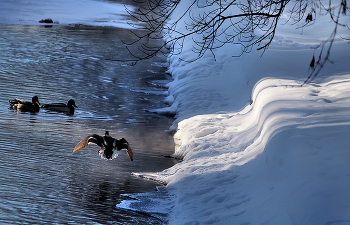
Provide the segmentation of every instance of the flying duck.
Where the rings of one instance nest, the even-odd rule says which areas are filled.
[[[105,158],[110,159],[112,159],[113,153],[113,149],[117,149],[117,151],[119,151],[126,148],[126,152],[131,160],[132,162],[133,160],[133,153],[131,148],[129,144],[124,138],[118,139],[116,139],[110,136],[108,131],[106,131],[104,136],[100,136],[96,134],[93,134],[86,137],[77,144],[73,150],[72,153],[74,153],[86,147],[90,144],[92,143],[97,145],[101,147],[101,149],[97,152],[100,154],[104,154]]]
[[[75,101],[72,99],[70,99],[67,104],[62,103],[58,103],[44,104],[40,107],[47,109],[48,110],[59,112],[62,112],[68,114],[73,115],[75,110],[75,107],[78,108],[75,104]]]
[[[38,112],[40,108],[39,107],[40,104],[37,96],[35,96],[32,98],[32,102],[25,101],[18,99],[9,100],[10,108],[15,109],[13,110],[23,111],[34,112]]]

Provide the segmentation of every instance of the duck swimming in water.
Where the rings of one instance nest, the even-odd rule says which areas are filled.
[[[75,105],[75,101],[72,99],[70,99],[67,104],[62,103],[58,103],[44,104],[40,107],[43,108],[44,108],[48,110],[65,113],[69,115],[73,115],[75,110],[75,108],[79,108]]]
[[[101,147],[101,148],[98,152],[100,155],[102,152],[107,159],[112,159],[113,153],[113,149],[117,149],[117,151],[119,151],[123,149],[126,149],[126,153],[127,153],[131,161],[133,161],[133,153],[131,148],[129,144],[124,138],[118,139],[116,139],[110,136],[108,131],[106,131],[104,136],[100,136],[96,134],[93,134],[86,137],[77,144],[72,152],[73,153],[74,153],[86,147],[90,144],[92,143],[97,145]]]
[[[37,96],[35,96],[32,98],[32,102],[25,101],[18,99],[9,100],[10,107],[15,110],[20,111],[37,112],[39,112],[39,106],[40,104]]]

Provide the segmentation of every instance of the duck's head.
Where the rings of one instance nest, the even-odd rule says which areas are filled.
[[[75,101],[72,99],[69,100],[67,105],[69,106],[73,106],[77,108],[79,108],[75,105]]]
[[[32,99],[32,103],[40,105],[39,101],[37,96],[34,96]]]

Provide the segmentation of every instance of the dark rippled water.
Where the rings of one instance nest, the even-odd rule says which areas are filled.
[[[171,118],[148,112],[147,109],[157,108],[166,106],[162,102],[166,90],[164,86],[168,81],[164,58],[158,58],[132,66],[104,59],[127,57],[127,53],[118,38],[128,38],[129,33],[125,30],[116,28],[73,26],[56,26],[49,28],[40,26],[0,25],[0,208],[0,223],[19,224],[40,224],[44,223],[73,224],[107,223],[120,224],[159,224],[160,222],[146,216],[116,209],[115,205],[123,199],[119,194],[153,191],[158,184],[132,176],[130,172],[143,172],[160,171],[173,165],[175,161],[160,155],[173,153],[172,137],[166,131],[174,120]],[[103,134],[106,129],[111,135],[118,138],[125,137],[133,147],[135,160],[131,162],[125,152],[121,152],[115,160],[102,160],[97,153],[98,147],[92,145],[74,154],[71,153],[75,145],[87,135],[93,133]],[[67,102],[69,98],[74,98],[78,107],[74,117],[42,110],[38,113],[20,113],[9,109],[8,100],[14,98],[29,100],[36,94],[41,103],[58,102]]]

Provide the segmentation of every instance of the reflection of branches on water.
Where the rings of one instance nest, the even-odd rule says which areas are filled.
[[[159,53],[163,53],[171,56],[180,54],[184,49],[184,41],[189,38],[193,41],[192,51],[197,55],[194,57],[185,61],[192,62],[202,57],[208,52],[212,55],[215,61],[215,50],[223,47],[227,44],[234,44],[240,46],[236,52],[232,52],[232,56],[238,57],[245,53],[249,53],[255,45],[256,47],[264,53],[268,48],[274,39],[278,22],[283,14],[287,14],[293,25],[303,23],[296,29],[302,29],[314,25],[318,15],[330,15],[331,21],[335,24],[335,28],[328,39],[319,44],[315,49],[320,51],[319,55],[315,57],[315,53],[310,64],[311,72],[305,83],[314,79],[323,67],[326,62],[330,62],[330,51],[336,36],[338,27],[341,26],[349,28],[346,24],[341,24],[339,19],[341,15],[345,15],[349,9],[347,6],[347,0],[335,0],[340,2],[336,4],[329,0],[328,5],[324,5],[321,0],[248,0],[243,2],[234,0],[193,0],[188,3],[188,8],[180,12],[177,10],[180,0],[145,0],[140,8],[135,12],[129,12],[135,19],[145,24],[147,32],[141,35],[134,33],[136,40],[125,43],[132,59],[126,61],[136,62],[154,57]],[[164,40],[161,46],[150,45],[150,41],[157,39]],[[135,53],[128,47],[132,45],[138,45],[139,47]],[[178,13],[177,20],[173,21],[169,17],[174,13]],[[178,26],[187,16],[189,19],[185,21],[185,27]],[[286,5],[292,4],[291,8],[286,11]]]
[[[123,41],[128,51],[133,59],[121,60],[131,62],[134,64],[142,60],[149,59],[156,56],[159,52],[160,53],[166,54],[172,51],[169,48],[167,51],[167,43],[165,43],[160,46],[155,46],[150,42],[153,40],[162,40],[164,36],[163,32],[168,20],[173,12],[176,8],[180,1],[149,0],[137,2],[142,5],[137,11],[130,11],[127,9],[128,13],[136,20],[146,25],[147,32],[139,34],[135,32],[131,31],[136,39],[132,41]],[[137,51],[135,54],[129,46],[133,46],[137,44]]]

